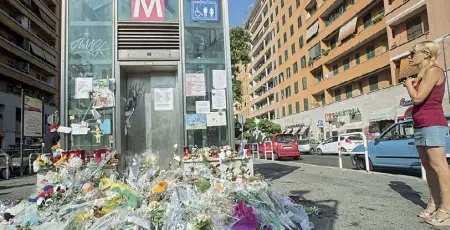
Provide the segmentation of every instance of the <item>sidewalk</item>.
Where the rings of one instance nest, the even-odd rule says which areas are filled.
[[[272,180],[272,187],[283,193],[291,195],[305,205],[318,207],[321,211],[319,215],[311,218],[316,230],[333,230],[388,229],[403,229],[414,230],[439,229],[429,225],[416,216],[429,199],[425,182],[418,178],[398,175],[380,174],[369,174],[362,171],[342,170],[335,168],[307,165],[295,162],[276,162],[260,160],[255,160],[255,173],[260,173],[267,179]]]

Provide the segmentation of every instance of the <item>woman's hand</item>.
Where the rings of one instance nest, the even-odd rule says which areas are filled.
[[[416,79],[414,78],[407,78],[404,82],[404,86],[412,86],[414,87],[417,83]]]

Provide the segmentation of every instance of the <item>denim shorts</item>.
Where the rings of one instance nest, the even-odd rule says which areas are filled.
[[[432,127],[419,128],[414,129],[414,133],[415,145],[418,146],[441,147],[445,147],[446,145],[446,137],[449,131],[449,128],[445,126],[430,126]]]

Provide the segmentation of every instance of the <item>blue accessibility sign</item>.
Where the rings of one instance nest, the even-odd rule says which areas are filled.
[[[323,120],[318,120],[317,128],[318,127],[319,128],[323,128],[324,126]]]
[[[216,0],[191,0],[190,8],[191,10],[191,20],[194,21],[219,21],[219,16],[218,1]]]

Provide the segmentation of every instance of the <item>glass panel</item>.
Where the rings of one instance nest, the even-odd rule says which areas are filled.
[[[90,153],[95,149],[110,145],[109,140],[109,136],[114,135],[113,111],[112,106],[103,105],[96,100],[95,104],[102,108],[98,108],[97,111],[101,115],[102,125],[98,125],[90,111],[94,102],[91,95],[87,94],[81,95],[75,95],[75,82],[81,80],[92,79],[94,87],[102,90],[109,91],[107,79],[112,77],[112,66],[113,62],[112,51],[113,44],[112,43],[112,0],[81,0],[77,1],[69,1],[68,51],[68,119],[69,125],[74,124],[87,123],[88,128],[95,132],[89,132],[85,135],[73,135],[70,145],[70,149],[83,149]],[[100,133],[100,128],[109,130],[103,130],[103,134]]]
[[[195,106],[197,101],[212,101],[213,78],[212,74],[213,70],[224,70],[226,61],[224,47],[225,47],[224,40],[223,13],[222,1],[218,1],[219,17],[219,22],[193,22],[190,18],[190,0],[184,0],[184,7],[185,43],[185,74],[196,73],[201,73],[205,75],[206,92],[206,96],[192,96],[186,97],[186,114],[196,114]],[[227,126],[217,126],[199,130],[187,130],[187,145],[195,145],[200,148],[210,146],[221,146],[229,144],[230,140],[227,130]],[[221,110],[227,117],[230,111]],[[218,110],[211,107],[211,112],[220,112]]]
[[[159,0],[164,2],[164,4],[160,6],[164,9],[164,13],[165,21],[168,22],[179,21],[179,9],[178,0]],[[118,20],[121,21],[130,21],[131,19],[131,12],[135,9],[130,8],[132,7],[132,0],[118,0]],[[190,5],[188,4],[184,6],[188,9],[190,9]],[[156,10],[157,4],[154,5],[154,10]],[[101,3],[102,0],[97,1]],[[151,2],[147,0],[146,2]],[[139,1],[141,0],[137,0],[135,1]],[[190,15],[189,13],[188,16]]]

